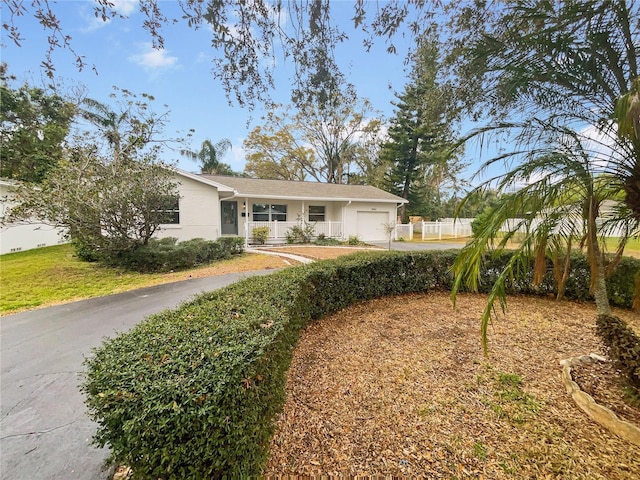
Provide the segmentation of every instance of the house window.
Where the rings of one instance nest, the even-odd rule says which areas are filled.
[[[253,217],[253,221],[287,221],[287,205],[263,204],[253,204],[252,211]]]
[[[325,222],[325,206],[309,206],[308,212],[309,216],[309,222]]]
[[[164,203],[162,209],[157,211],[161,214],[161,219],[160,223],[165,224],[179,224],[180,222],[179,197],[175,196],[165,198]]]

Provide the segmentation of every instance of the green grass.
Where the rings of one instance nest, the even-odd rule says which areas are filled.
[[[267,268],[275,268],[271,257],[249,254],[244,254],[193,269],[169,273],[143,274],[81,261],[75,255],[74,249],[70,244],[66,244],[4,255],[0,256],[0,316],[27,309],[58,304],[81,299],[106,295],[195,277]]]
[[[0,257],[0,275],[2,287],[0,297],[0,313],[4,313],[82,298],[94,297],[158,283],[162,275],[158,274],[147,275],[104,267],[94,263],[83,262],[74,256],[73,246],[66,244],[4,255]]]

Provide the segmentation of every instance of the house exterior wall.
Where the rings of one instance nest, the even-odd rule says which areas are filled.
[[[69,242],[64,237],[64,229],[53,227],[45,224],[37,223],[25,224],[9,225],[0,227],[0,254],[5,254],[64,243]],[[7,209],[15,203],[11,201],[11,186],[3,180],[0,184],[0,215],[4,215]]]
[[[180,224],[162,225],[154,236],[158,238],[175,237],[180,241],[196,238],[203,238],[209,240],[215,240],[220,237],[221,211],[218,192],[215,187],[178,175],[178,190],[180,197],[179,204]]]

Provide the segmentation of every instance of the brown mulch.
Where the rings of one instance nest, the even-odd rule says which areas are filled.
[[[563,387],[559,360],[601,350],[594,332],[594,306],[529,297],[509,298],[507,315],[495,321],[489,329],[489,357],[484,357],[479,340],[479,318],[487,297],[480,295],[460,295],[454,312],[447,293],[429,293],[381,299],[361,304],[309,325],[302,335],[288,373],[287,402],[272,441],[267,477],[323,475],[342,476],[396,476],[426,478],[476,478],[493,479],[518,478],[615,479],[640,478],[640,448],[628,443],[593,422],[577,408]],[[637,328],[640,321],[632,312],[615,312]]]
[[[619,418],[640,426],[640,409],[638,405],[639,398],[625,399],[630,393],[622,373],[614,367],[610,361],[605,362],[583,363],[572,368],[572,379],[579,385],[581,390],[592,396],[597,403],[607,407],[615,413]]]

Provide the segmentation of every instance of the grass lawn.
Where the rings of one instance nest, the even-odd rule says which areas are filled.
[[[640,258],[640,238],[628,239],[628,242],[625,248],[625,255],[637,258]],[[442,236],[444,237],[440,240],[437,238],[425,238],[424,242],[441,242],[462,244],[466,244],[470,239],[469,237],[464,237],[452,238]],[[619,239],[614,237],[610,237],[606,239],[607,251],[611,253],[616,250]],[[414,233],[413,242],[423,243],[420,232]],[[518,244],[514,242],[510,242],[510,245],[515,248]]]
[[[163,274],[142,274],[106,267],[93,263],[84,262],[75,257],[73,247],[66,244],[4,255],[0,257],[0,274],[1,282],[0,305],[0,315],[12,313],[23,310],[116,293],[143,287],[200,277],[225,274],[233,272],[274,268],[286,266],[280,258],[261,255],[245,254],[236,258],[216,263],[209,266],[187,271]]]

